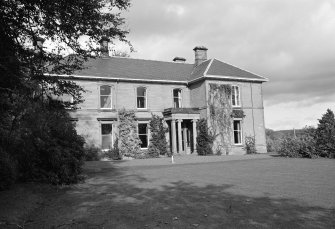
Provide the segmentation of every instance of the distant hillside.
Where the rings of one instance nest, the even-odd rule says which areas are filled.
[[[294,129],[286,130],[281,130],[275,131],[270,129],[266,129],[266,133],[267,137],[271,138],[272,139],[280,139],[286,136],[294,136],[294,132],[297,137],[302,135],[304,133],[304,129],[298,129],[292,130]]]

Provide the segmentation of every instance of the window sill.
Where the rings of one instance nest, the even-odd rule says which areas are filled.
[[[137,108],[137,112],[147,112],[149,110],[146,108]]]
[[[116,109],[110,108],[98,108],[98,111],[101,112],[116,112]]]
[[[233,144],[234,146],[239,147],[243,147],[243,144],[241,143],[237,144]]]

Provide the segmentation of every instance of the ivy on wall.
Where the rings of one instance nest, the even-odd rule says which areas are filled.
[[[122,109],[123,110],[120,110],[118,114],[119,118],[119,123],[118,127],[119,131],[119,145],[120,155],[123,159],[124,156],[129,157],[133,157],[134,159],[137,155],[141,154],[140,144],[141,142],[138,136],[137,131],[137,123],[135,113],[134,111]]]
[[[213,139],[213,146],[212,148],[214,153],[218,155],[224,154],[228,155],[231,150],[232,119],[231,114],[232,114],[231,97],[231,91],[232,89],[230,85],[209,84],[209,95],[208,99],[209,113],[209,129]]]
[[[231,115],[232,118],[244,118],[245,116],[244,111],[241,109],[233,109]]]

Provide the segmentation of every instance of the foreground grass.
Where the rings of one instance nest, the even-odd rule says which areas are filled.
[[[199,228],[335,228],[335,198],[334,194],[335,186],[335,161],[321,159],[315,160],[299,159],[273,158],[268,159],[233,161],[200,164],[168,165],[152,166],[148,165],[123,167],[111,166],[89,171],[86,183],[73,186],[69,188],[47,193],[44,203],[27,216],[25,228]]]

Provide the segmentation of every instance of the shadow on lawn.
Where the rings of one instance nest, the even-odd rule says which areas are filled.
[[[273,199],[266,197],[258,198],[232,194],[227,190],[232,185],[217,185],[197,186],[191,183],[181,181],[177,181],[163,185],[156,185],[151,181],[142,176],[131,173],[123,168],[111,168],[95,173],[90,173],[86,183],[77,185],[63,193],[59,193],[53,201],[45,208],[36,213],[34,222],[25,228],[133,228],[334,228],[334,210],[308,206],[303,206],[292,199]]]

